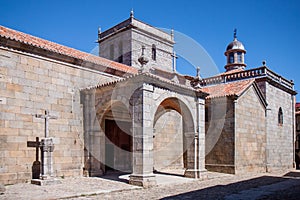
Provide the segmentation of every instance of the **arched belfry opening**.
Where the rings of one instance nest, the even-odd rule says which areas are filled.
[[[172,98],[167,98],[161,102],[156,111],[153,122],[153,141],[154,151],[153,155],[154,159],[154,170],[166,172],[170,171],[179,173],[184,171],[187,167],[187,151],[190,146],[193,145],[193,140],[185,135],[190,133],[194,134],[194,123],[190,112],[187,106],[183,102],[176,98],[170,97]]]

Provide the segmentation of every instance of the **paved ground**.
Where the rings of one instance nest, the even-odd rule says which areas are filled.
[[[231,175],[215,173],[209,173],[209,179],[204,181],[184,178],[180,176],[172,176],[164,174],[157,174],[158,186],[147,189],[126,184],[127,175],[120,176],[115,174],[111,174],[101,178],[74,178],[62,179],[60,184],[45,186],[39,186],[26,183],[6,186],[6,191],[4,195],[0,195],[0,199],[19,199],[17,200],[26,199],[82,199],[80,200],[103,199],[163,199],[167,200],[172,199],[223,199],[227,200],[238,199],[259,199],[263,200],[276,199],[300,199],[300,171],[294,171],[287,173],[273,173],[237,175]]]

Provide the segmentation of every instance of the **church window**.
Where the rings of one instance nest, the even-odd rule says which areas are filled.
[[[110,60],[114,60],[114,46],[112,43],[110,46]]]
[[[281,125],[283,124],[283,112],[281,107],[280,106],[278,113],[278,124]]]
[[[156,47],[153,43],[152,48],[152,60],[156,61]]]
[[[122,41],[120,41],[119,46],[119,53],[118,62],[121,63],[123,62],[123,45]]]
[[[234,53],[230,53],[229,56],[229,63],[234,63]]]

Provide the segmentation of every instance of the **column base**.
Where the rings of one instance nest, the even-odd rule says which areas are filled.
[[[99,170],[91,170],[88,174],[88,176],[93,177],[100,177],[104,175],[104,173],[101,169]]]
[[[62,182],[59,180],[55,178],[51,178],[53,177],[46,179],[33,179],[31,180],[31,184],[40,185],[40,186],[49,185],[61,184]]]
[[[203,180],[208,179],[208,176],[206,168],[205,170],[203,170],[187,169],[184,174],[185,177],[198,179]]]
[[[132,174],[131,176],[130,174],[129,180],[129,184],[140,186],[145,187],[143,188],[147,188],[151,187],[156,186],[156,178],[154,174],[144,175],[140,175]]]

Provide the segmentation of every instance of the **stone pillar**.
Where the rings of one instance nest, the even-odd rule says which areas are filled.
[[[98,120],[96,116],[95,103],[95,90],[91,90],[82,94],[86,95],[84,97],[83,107],[84,119],[84,133],[85,155],[85,165],[84,167],[85,171],[85,175],[94,176],[99,176],[103,175],[103,172],[101,168],[101,162],[100,147],[101,149],[100,140],[100,129]]]
[[[205,100],[203,99],[198,98],[197,103],[198,118],[197,122],[198,136],[198,164],[198,178],[201,179],[207,179],[207,171],[205,168]]]
[[[197,107],[196,105],[197,111],[197,130],[194,134],[190,133],[186,134],[186,138],[190,141],[194,140],[194,141],[190,146],[187,151],[187,160],[188,158],[187,169],[184,175],[187,177],[193,178],[206,179],[207,177],[207,171],[205,168],[205,114],[205,103],[203,99],[198,98],[197,101]]]
[[[41,140],[41,144],[42,164],[42,168],[41,179],[46,179],[52,177],[53,177],[53,155],[54,147],[53,138],[45,138]]]
[[[133,172],[130,176],[129,182],[130,184],[142,186],[146,188],[156,185],[156,181],[155,176],[153,173],[153,125],[151,117],[151,111],[150,106],[153,102],[152,95],[154,89],[152,85],[143,84],[141,90],[136,90],[132,97],[133,105],[132,104],[133,113],[132,111],[133,119]]]

